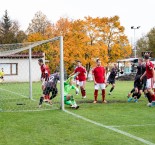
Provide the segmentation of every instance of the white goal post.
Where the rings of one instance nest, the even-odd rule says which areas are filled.
[[[28,57],[29,61],[29,73],[28,71],[29,75],[29,99],[33,100],[32,89],[32,81],[33,83],[32,78],[32,49],[37,46],[54,41],[59,41],[60,55],[60,100],[61,98],[60,103],[60,109],[63,110],[64,110],[64,65],[63,42],[63,36],[57,36],[59,37],[55,37],[51,39],[40,41],[27,43],[23,44],[25,43],[9,44],[0,44],[0,57],[4,57],[7,56],[21,52],[27,50],[29,51],[29,59]],[[12,46],[14,47],[11,47]]]

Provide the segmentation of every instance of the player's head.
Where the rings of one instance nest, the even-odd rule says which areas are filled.
[[[145,54],[144,57],[145,61],[148,61],[150,56],[148,55],[150,54]]]
[[[114,65],[115,69],[117,66],[117,64],[115,62]]]
[[[139,64],[142,64],[143,63],[143,59],[141,58],[139,58],[138,61]]]
[[[97,66],[101,66],[101,61],[98,57],[96,60],[96,62]]]
[[[38,59],[38,64],[41,66],[43,63],[43,59],[39,58],[41,59]]]
[[[81,66],[81,61],[79,60],[76,61],[77,65],[77,66]]]

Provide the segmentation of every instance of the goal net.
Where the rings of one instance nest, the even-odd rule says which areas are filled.
[[[64,82],[63,49],[63,37],[59,36],[52,39],[35,42],[29,43],[4,44],[0,44],[0,111],[3,112],[37,111],[57,109],[64,109],[64,101],[63,96]],[[51,74],[58,73],[58,83],[56,80],[54,84],[58,90],[53,90],[47,91],[47,90],[51,88],[46,88],[46,93],[44,90],[46,85],[41,80],[41,65],[40,67],[37,60],[42,59],[45,67],[52,65],[52,61],[48,59],[48,64],[46,64],[47,60],[43,51],[37,50],[38,47],[45,47],[42,45],[51,46],[47,48],[49,49],[53,48],[52,45],[57,45],[58,50],[56,55],[58,55],[59,59],[58,67],[57,72],[49,68]],[[39,106],[41,96],[44,97],[43,101],[41,106]],[[53,57],[49,51],[48,58]],[[57,96],[53,98],[51,94],[57,94]]]

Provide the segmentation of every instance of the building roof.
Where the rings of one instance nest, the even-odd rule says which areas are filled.
[[[0,59],[3,59],[1,58],[6,59],[18,59],[23,58],[21,59],[25,58],[29,58],[29,53],[18,53],[14,54],[6,56],[0,56]],[[32,53],[31,57],[32,55],[32,58],[43,58],[44,57],[44,53],[40,52],[34,52],[36,53]]]

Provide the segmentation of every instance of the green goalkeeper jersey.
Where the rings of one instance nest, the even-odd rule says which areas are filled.
[[[66,82],[64,82],[64,96],[68,95],[71,89],[75,89],[77,88],[73,85],[71,85]]]
[[[68,95],[71,89],[76,89],[74,90],[78,89],[73,85],[70,85],[70,80],[73,79],[73,76],[69,78],[64,82],[64,96]]]

